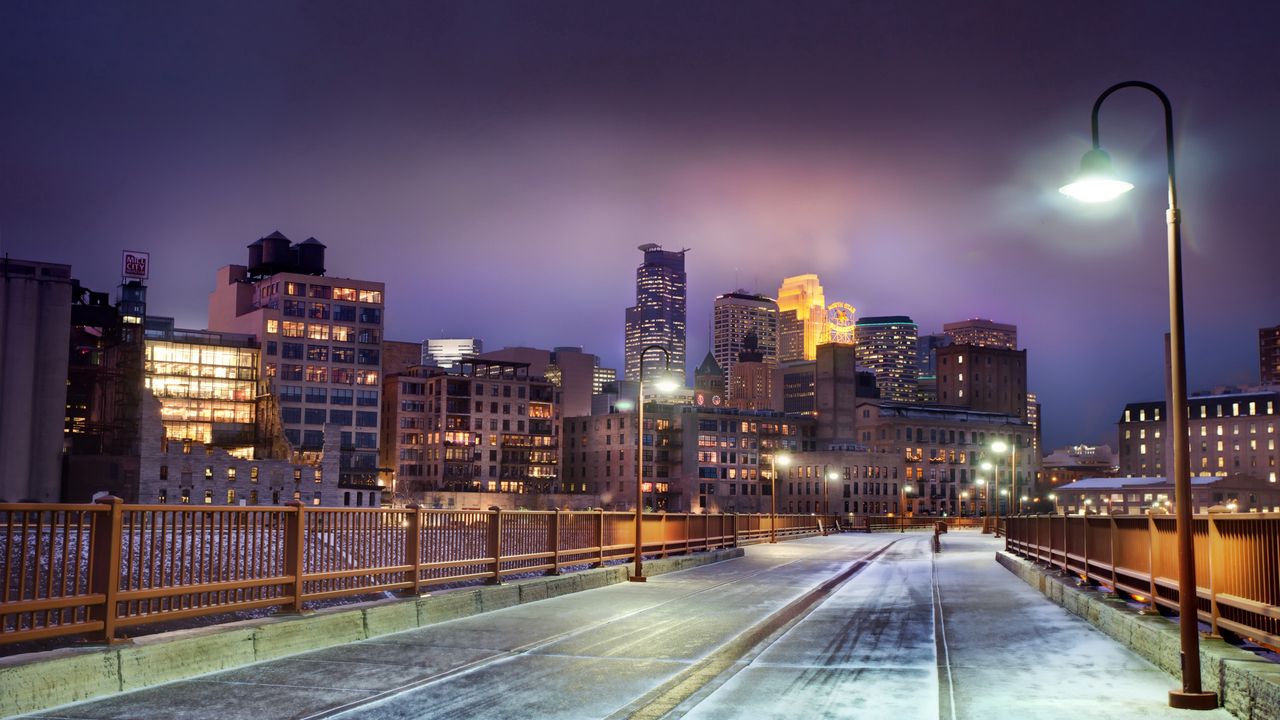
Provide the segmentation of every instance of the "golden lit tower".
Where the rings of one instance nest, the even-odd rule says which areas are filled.
[[[782,362],[812,360],[816,359],[816,348],[820,340],[825,342],[827,330],[827,312],[823,289],[816,274],[806,274],[785,278],[778,292],[779,328],[778,361]]]

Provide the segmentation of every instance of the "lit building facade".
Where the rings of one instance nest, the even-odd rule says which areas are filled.
[[[1190,471],[1193,476],[1246,475],[1276,483],[1280,453],[1277,447],[1277,427],[1280,423],[1280,390],[1257,391],[1194,396],[1189,399]],[[1165,475],[1171,462],[1171,450],[1167,443],[1167,418],[1164,402],[1142,402],[1127,404],[1118,423],[1119,441],[1119,475],[1129,477]]]
[[[719,367],[724,371],[729,388],[729,398],[733,399],[733,370],[744,347],[744,342],[749,333],[755,338],[755,352],[759,354],[764,365],[771,369],[777,366],[778,350],[778,305],[772,298],[739,290],[718,296],[713,303],[713,322],[712,353]]]
[[[1144,515],[1150,510],[1168,513],[1175,511],[1176,492],[1174,486],[1165,476],[1151,477],[1107,477],[1085,478],[1055,489],[1057,511],[1068,514],[1131,515]],[[1232,512],[1280,512],[1280,486],[1250,476],[1231,475],[1225,476],[1192,477],[1190,485],[1193,514],[1203,514],[1216,505]]]
[[[754,331],[749,331],[742,343],[742,348],[734,365],[735,371],[731,377],[729,387],[730,406],[751,410],[770,410],[772,403],[772,393],[773,367],[765,362],[764,354],[757,349]]]
[[[426,500],[434,492],[473,492],[539,494],[579,491],[574,483],[561,483],[557,469],[559,416],[556,389],[549,381],[530,375],[528,364],[496,360],[466,359],[452,372],[424,366],[385,379],[382,465],[395,469],[394,484],[397,500]]]
[[[616,383],[617,379],[617,370],[614,368],[601,367],[597,365],[593,371],[592,394],[596,395],[604,393],[607,385]]]
[[[816,274],[806,274],[784,278],[776,301],[779,315],[778,328],[778,362],[815,360],[817,345],[827,339],[827,313],[824,291]]]
[[[860,367],[874,373],[881,398],[886,400],[909,403],[917,401],[919,391],[916,361],[918,349],[918,332],[916,324],[907,316],[863,317],[857,321],[857,362]]]
[[[944,334],[950,338],[953,344],[961,344],[982,347],[1001,348],[1011,350],[1017,350],[1017,325],[998,323],[979,317],[967,320],[943,324]]]
[[[325,276],[323,245],[312,239],[294,245],[278,231],[250,245],[248,266],[230,265],[219,270],[209,307],[210,330],[255,335],[262,348],[259,376],[263,393],[269,396],[269,416],[259,421],[278,428],[293,450],[312,451],[324,446],[325,425],[333,425],[340,434],[341,459],[339,483],[344,487],[366,489],[377,488],[379,420],[382,367],[381,357],[384,317],[384,283]]]
[[[1264,328],[1259,329],[1259,347],[1260,381],[1263,386],[1280,385],[1280,324],[1274,327]]]
[[[996,478],[992,472],[980,469],[984,461],[991,463],[1001,488],[1010,488],[1010,459],[1008,454],[997,455],[990,449],[995,440],[1000,440],[1016,448],[1016,478],[1019,493],[1032,492],[1037,485],[1040,459],[1031,452],[1032,428],[1017,416],[938,407],[865,400],[858,403],[856,414],[858,443],[874,451],[901,455],[904,463],[904,480],[913,486],[908,510],[919,515],[969,515],[984,511],[986,506],[980,504]],[[992,509],[1010,510],[1009,495],[992,497]],[[982,477],[988,484],[980,487],[975,481]]]
[[[803,418],[787,418],[776,412],[665,403],[646,403],[645,410],[644,461],[646,505],[674,512],[767,512],[770,504],[769,474],[773,455],[782,450],[791,453],[814,450],[813,421]],[[566,419],[566,481],[586,483],[589,491],[597,493],[605,509],[634,509],[637,441],[634,412],[614,413]]]
[[[258,373],[262,357],[254,336],[210,331],[174,329],[172,319],[148,317],[145,335],[144,385],[159,402],[164,437],[170,440],[192,442],[221,448],[244,457],[252,457],[257,432]]]
[[[660,345],[669,352],[671,372],[678,374],[683,384],[686,364],[686,325],[687,279],[685,271],[685,255],[688,250],[666,251],[659,245],[650,243],[638,247],[644,254],[644,261],[636,270],[636,304],[625,310],[624,378],[636,382],[641,378],[641,354],[644,348],[651,345]],[[645,377],[653,377],[652,372],[661,371],[667,366],[663,354],[655,351],[643,357]]]
[[[845,448],[795,454],[785,471],[780,469],[778,511],[789,513],[829,513],[859,516],[878,516],[900,513],[900,491],[905,473],[903,456],[894,453],[873,452],[866,448],[849,446]]]
[[[475,356],[483,353],[483,342],[477,338],[437,338],[424,340],[421,345],[421,365],[440,367],[446,370],[454,369],[462,358]]]
[[[1115,457],[1111,447],[1107,445],[1088,445],[1082,444],[1059,448],[1044,457],[1042,461],[1043,481],[1039,489],[1042,494],[1056,493],[1056,488],[1087,478],[1111,477],[1116,475]]]

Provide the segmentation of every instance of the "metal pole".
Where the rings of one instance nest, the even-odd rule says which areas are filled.
[[[776,454],[779,450],[775,448],[774,452],[771,456],[771,512],[770,543],[776,543],[776,478]]]
[[[644,371],[643,352],[640,359],[640,366],[637,403],[637,464],[635,520],[634,574],[628,579],[635,582],[644,582],[648,579],[643,574],[642,547],[643,497],[643,426],[644,404],[643,387]]]
[[[1168,96],[1156,86],[1143,81],[1126,81],[1107,88],[1095,102],[1091,115],[1092,145],[1099,149],[1098,116],[1101,105],[1112,93],[1127,87],[1137,87],[1150,91],[1160,100],[1164,111],[1168,181],[1167,237],[1171,360],[1170,397],[1166,408],[1173,454],[1173,473],[1179,573],[1178,579],[1182,690],[1169,692],[1169,706],[1185,709],[1215,709],[1218,705],[1217,693],[1202,691],[1200,670],[1197,591],[1192,530],[1192,502],[1189,473],[1189,440],[1187,426],[1187,402],[1180,225],[1181,215],[1177,204],[1172,109]]]

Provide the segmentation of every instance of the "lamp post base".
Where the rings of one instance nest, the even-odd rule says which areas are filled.
[[[1213,692],[1188,692],[1180,690],[1170,690],[1169,695],[1169,706],[1177,709],[1200,710],[1212,710],[1219,708],[1218,695]]]
[[[648,577],[641,575],[631,575],[627,578],[629,582],[647,582]]]

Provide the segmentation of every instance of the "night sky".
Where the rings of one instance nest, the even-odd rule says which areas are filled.
[[[1131,89],[1109,99],[1102,116],[1102,142],[1137,189],[1111,207],[1081,207],[1057,194],[1087,148],[1089,109],[1098,92],[1121,79],[1144,79],[1162,86],[1174,102],[1184,227],[1190,383],[1193,389],[1258,382],[1257,328],[1280,323],[1280,247],[1274,227],[1280,174],[1280,56],[1275,3],[1070,2],[351,2],[6,2],[0,3],[0,249],[18,258],[71,263],[74,275],[97,289],[115,286],[122,248],[152,252],[151,312],[202,328],[217,266],[245,262],[245,245],[277,228],[296,241],[313,235],[328,245],[330,274],[386,281],[388,338],[417,341],[427,336],[481,336],[487,347],[580,345],[621,367],[624,306],[631,305],[641,242],[688,248],[690,368],[705,354],[711,299],[738,286],[773,294],[784,275],[817,271],[831,300],[848,301],[863,315],[910,314],[927,333],[952,320],[981,316],[1016,324],[1043,407],[1045,446],[1111,441],[1124,402],[1163,398],[1162,335],[1167,330],[1162,123],[1156,99]]]

